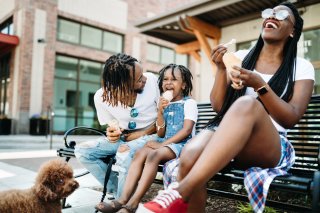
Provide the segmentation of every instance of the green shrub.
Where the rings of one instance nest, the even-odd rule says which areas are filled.
[[[239,213],[254,213],[254,212],[250,204],[246,203],[248,204],[244,204],[239,202],[237,208]],[[270,207],[265,207],[264,211],[262,212],[267,213],[278,213],[278,211]]]

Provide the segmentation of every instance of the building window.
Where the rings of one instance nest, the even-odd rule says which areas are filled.
[[[147,48],[147,60],[152,62],[159,63],[160,63],[160,46],[154,44],[148,43]]]
[[[93,102],[93,96],[98,88],[100,88],[100,81],[103,64],[96,62],[59,55],[56,58],[54,88],[54,110],[55,114],[53,131],[58,132],[62,132],[75,126],[83,125],[93,127],[96,120],[96,114]]]
[[[13,21],[12,17],[10,18],[1,24],[0,25],[0,32],[4,34],[14,35],[13,34]]]
[[[320,29],[315,29],[317,30],[311,30],[303,32],[303,45],[304,49],[303,50],[304,54],[304,58],[312,62],[315,61],[320,61],[320,50],[319,52],[320,46]]]
[[[119,53],[123,51],[123,35],[118,34],[107,31],[94,27],[67,20],[59,18],[58,21],[57,39],[61,41],[68,42],[85,46],[93,48],[107,51],[113,53]]]
[[[147,59],[148,61],[158,63],[168,65],[166,64],[175,63],[181,65],[188,66],[188,56],[186,55],[174,53],[176,52],[174,50],[170,48],[157,45],[156,44],[148,43],[147,48]]]
[[[122,52],[123,36],[109,32],[105,31],[103,35],[103,50],[105,50],[109,52],[118,53]]]
[[[57,39],[60,40],[72,43],[74,43],[78,44],[80,40],[80,24],[65,20],[61,19],[58,19],[58,26],[57,35]]]
[[[88,26],[85,26],[85,25],[81,27],[81,43],[82,45],[98,49],[101,49],[102,43],[102,30]]]
[[[243,50],[250,49],[256,44],[257,40],[251,40],[253,41],[249,41],[238,43],[236,45],[236,49],[239,50]]]
[[[301,36],[300,41],[300,45],[298,49],[298,54],[308,60],[312,63],[315,69],[315,78],[314,93],[316,94],[320,94],[320,50],[319,52],[320,44],[320,29],[314,29],[312,30],[304,31]]]

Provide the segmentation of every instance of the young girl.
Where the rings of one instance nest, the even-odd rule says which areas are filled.
[[[160,97],[158,109],[158,114],[156,124],[158,138],[154,141],[147,142],[145,146],[136,153],[130,167],[123,192],[120,198],[109,203],[100,203],[96,208],[102,212],[125,212],[134,212],[138,206],[141,199],[151,185],[157,173],[159,163],[164,162],[179,157],[181,151],[184,145],[195,133],[195,124],[197,120],[198,111],[196,101],[187,96],[192,92],[192,74],[187,68],[181,65],[171,64],[163,68],[160,72],[158,82],[161,94],[167,91],[172,91],[172,98],[171,102],[163,97]]]

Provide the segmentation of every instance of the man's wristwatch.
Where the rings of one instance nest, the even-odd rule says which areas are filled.
[[[268,91],[267,84],[264,85],[256,90],[254,91],[257,92],[259,96],[261,96],[267,93]]]

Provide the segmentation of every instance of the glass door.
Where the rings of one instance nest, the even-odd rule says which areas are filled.
[[[9,107],[8,104],[8,98],[7,100],[8,94],[8,90],[10,82],[10,69],[9,64],[10,58],[10,54],[8,54],[0,58],[0,117],[3,117],[7,115]]]

